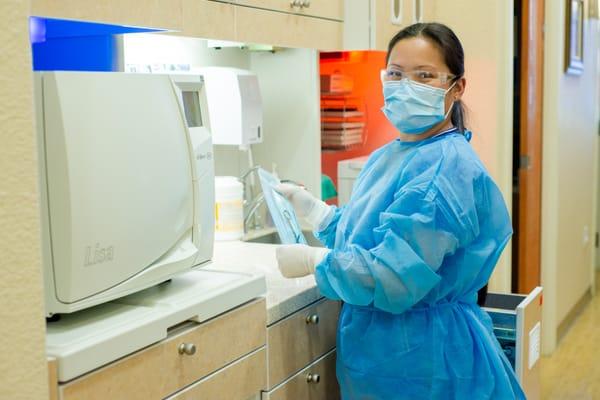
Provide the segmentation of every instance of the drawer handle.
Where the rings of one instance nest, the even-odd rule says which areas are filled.
[[[319,322],[319,317],[317,314],[313,314],[306,317],[306,323],[309,324],[317,325]]]
[[[303,5],[302,0],[291,0],[290,3],[290,7],[293,8],[298,7],[302,7]]]
[[[179,354],[181,355],[185,354],[186,355],[194,355],[196,352],[196,345],[192,343],[183,343],[179,345],[178,350]]]
[[[310,4],[310,0],[304,0],[302,3],[302,7],[304,7],[309,8],[311,3]]]
[[[320,376],[319,374],[315,374],[309,373],[307,376],[306,381],[307,379],[307,383],[312,384],[318,384],[320,381]]]

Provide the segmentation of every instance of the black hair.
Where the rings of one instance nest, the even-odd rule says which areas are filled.
[[[405,28],[400,31],[390,40],[386,57],[386,64],[388,63],[391,52],[394,47],[400,40],[417,37],[423,37],[429,40],[439,48],[442,54],[446,65],[454,76],[452,82],[455,82],[464,76],[464,51],[461,42],[452,30],[445,25],[438,23],[416,23]],[[456,128],[463,134],[465,130],[465,107],[461,100],[455,100],[451,116],[451,121]]]

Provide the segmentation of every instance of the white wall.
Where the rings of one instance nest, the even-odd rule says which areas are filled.
[[[30,48],[27,19],[30,13],[30,2],[19,0],[0,1],[0,51],[2,55],[0,68],[0,174],[0,399],[46,399],[48,394],[48,379],[45,352],[45,327],[41,267],[39,201],[37,173],[37,151],[33,121],[33,98]]]
[[[425,0],[432,3],[433,7],[426,15],[427,21],[441,22],[453,29],[463,44],[465,55],[465,75],[467,83],[464,101],[467,107],[467,126],[473,130],[473,139],[471,143],[501,190],[509,210],[512,206],[512,160],[513,134],[512,130],[513,108],[513,70],[514,34],[513,1],[503,0]],[[511,247],[510,242],[502,256],[490,281],[489,290],[497,292],[511,292]]]
[[[123,37],[124,64],[187,64],[192,68],[207,66],[227,66],[252,70],[257,74],[262,95],[264,116],[263,130],[264,142],[252,146],[254,163],[270,171],[274,164],[280,177],[304,183],[316,195],[320,195],[320,132],[318,51],[309,49],[282,49],[275,52],[255,52],[238,48],[208,49],[206,40],[158,34],[131,34]],[[249,168],[248,154],[234,146],[215,146],[215,174],[239,176]]]
[[[177,64],[188,65],[190,69],[209,66],[221,66],[250,69],[250,52],[244,49],[230,47],[218,49],[208,47],[207,40],[160,34],[128,34],[123,36],[123,65]],[[249,167],[247,154],[232,146],[215,146],[215,169],[216,175],[227,175],[238,176]]]
[[[263,99],[264,113],[264,143],[254,146],[255,161],[267,169],[271,168],[272,163],[276,164],[279,177],[303,183],[311,193],[317,196],[321,193],[320,180],[321,172],[319,80],[318,54],[316,50],[304,49],[288,49],[275,53],[254,53],[251,58],[251,68],[259,77]]]
[[[598,86],[600,70],[598,64],[599,39],[598,34],[598,22],[587,20],[585,26],[584,73],[580,76],[565,75],[564,68],[565,7],[558,7],[552,2],[546,2],[546,21],[544,87],[542,213],[542,283],[545,291],[543,316],[544,332],[542,345],[544,354],[552,352],[557,344],[557,327],[592,285],[593,257],[593,233],[596,229],[594,204],[597,185]],[[590,233],[589,242],[584,240],[586,226]]]
[[[123,58],[125,64],[188,64],[192,67],[213,66],[231,66],[248,69],[250,65],[249,51],[236,48],[225,48],[217,49],[208,47],[207,40],[182,37],[172,35],[140,33],[141,34],[128,34],[122,36],[124,53]]]

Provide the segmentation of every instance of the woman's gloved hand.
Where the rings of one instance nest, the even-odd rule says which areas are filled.
[[[330,250],[324,248],[312,247],[302,244],[295,244],[291,245],[282,245],[276,248],[276,256],[279,269],[284,277],[289,278],[296,278],[305,276],[314,273],[316,267],[323,259]]]
[[[287,183],[283,183],[278,185],[275,189],[289,200],[293,206],[298,216],[306,219],[312,227],[313,230],[318,228],[328,215],[333,212],[333,208],[315,197],[302,187],[297,185]]]

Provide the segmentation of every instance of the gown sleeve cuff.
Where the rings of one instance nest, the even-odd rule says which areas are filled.
[[[329,258],[332,257],[332,251],[329,251],[321,261],[315,268],[315,278],[317,286],[321,294],[327,298],[331,300],[341,300],[341,298],[336,292],[331,285],[327,276],[326,272],[329,262]]]

